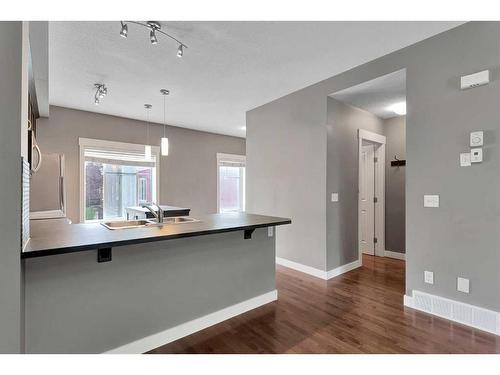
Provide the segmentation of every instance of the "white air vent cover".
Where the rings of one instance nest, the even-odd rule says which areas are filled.
[[[410,307],[454,321],[474,327],[500,336],[500,313],[460,302],[418,291],[413,291],[413,295]]]

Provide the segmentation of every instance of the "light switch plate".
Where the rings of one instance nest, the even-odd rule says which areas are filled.
[[[469,287],[469,279],[458,277],[457,280],[457,290],[465,293],[469,293],[470,288]]]
[[[425,283],[432,284],[434,284],[433,272],[429,271],[424,271],[424,279]]]
[[[483,152],[482,148],[472,148],[471,151],[471,162],[474,163],[478,163],[483,161]]]
[[[338,193],[332,193],[331,196],[331,202],[337,202],[339,201],[339,197]]]
[[[430,207],[435,208],[439,207],[439,195],[424,195],[424,207]]]
[[[269,228],[268,226],[268,237],[273,237],[274,233],[274,227],[270,226]]]
[[[483,131],[476,131],[470,133],[470,146],[472,147],[483,146],[484,139],[483,135]]]
[[[460,156],[460,166],[463,167],[471,166],[471,156],[470,152],[466,152],[468,153],[461,153]]]

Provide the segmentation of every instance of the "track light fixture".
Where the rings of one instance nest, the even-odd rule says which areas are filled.
[[[189,48],[185,44],[177,39],[171,35],[161,30],[161,25],[159,22],[155,21],[137,22],[139,21],[121,21],[121,29],[120,34],[123,38],[127,38],[128,34],[128,23],[138,25],[148,29],[150,32],[150,42],[154,45],[158,43],[157,34],[162,34],[173,40],[178,43],[179,46],[177,51],[177,55],[180,59],[184,53],[184,48]]]
[[[107,87],[104,84],[96,83],[94,86],[96,90],[94,97],[94,101],[95,105],[98,105],[99,104],[101,99],[102,99],[107,95],[108,91]]]

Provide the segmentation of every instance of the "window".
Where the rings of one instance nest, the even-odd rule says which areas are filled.
[[[218,183],[218,212],[240,212],[245,210],[245,166],[246,158],[242,155],[234,155],[217,153]]]
[[[81,176],[80,199],[80,216],[82,222],[87,221],[126,219],[126,207],[139,205],[143,203],[157,201],[158,191],[159,147],[152,147],[152,157],[147,160],[144,154],[144,145],[122,143],[80,138],[80,166]]]

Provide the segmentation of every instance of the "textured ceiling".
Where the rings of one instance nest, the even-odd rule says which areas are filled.
[[[384,119],[399,116],[387,108],[393,104],[406,101],[406,80],[405,69],[395,72],[331,94],[330,96],[337,100],[352,106],[360,108]]]
[[[143,103],[152,103],[151,119],[161,124],[163,117],[160,88],[170,88],[171,94],[167,99],[166,122],[172,125],[224,134],[244,137],[245,112],[289,93],[456,26],[460,22],[161,22],[164,28],[189,46],[182,59],[176,57],[177,44],[160,36],[158,45],[150,45],[148,31],[130,24],[128,39],[119,37],[120,25],[118,21],[108,22],[50,22],[49,31],[49,104],[136,119],[145,119]],[[109,94],[98,107],[93,104],[93,85],[97,82],[105,83],[109,88]]]

